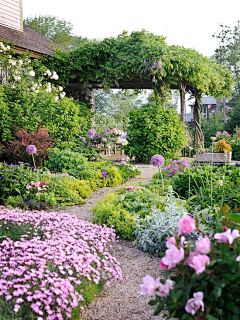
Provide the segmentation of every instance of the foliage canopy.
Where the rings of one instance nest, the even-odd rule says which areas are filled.
[[[126,31],[115,38],[107,38],[101,41],[95,41],[90,43],[86,43],[81,47],[76,50],[69,53],[62,53],[54,57],[50,57],[45,62],[51,69],[58,70],[62,80],[62,84],[66,85],[70,82],[78,82],[82,83],[86,86],[90,84],[93,86],[101,85],[106,88],[123,88],[130,89],[155,88],[163,97],[170,88],[175,89],[179,89],[179,82],[184,82],[186,85],[186,90],[191,93],[206,94],[212,95],[216,97],[229,96],[231,92],[232,80],[230,72],[224,67],[219,65],[212,60],[199,54],[197,51],[178,46],[168,46],[164,38],[143,30],[133,32],[129,35]]]

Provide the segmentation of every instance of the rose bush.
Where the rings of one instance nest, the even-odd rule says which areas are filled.
[[[209,235],[203,232],[204,236],[200,237],[198,241],[194,242],[183,236],[195,231],[195,228],[199,229],[198,220],[194,221],[192,217],[186,216],[179,221],[178,228],[179,226],[178,234],[167,240],[166,245],[167,249],[160,262],[160,267],[166,277],[171,276],[167,281],[160,277],[156,281],[148,276],[143,279],[143,283],[140,294],[153,294],[155,290],[155,299],[150,301],[150,305],[157,305],[155,316],[164,309],[169,311],[167,318],[177,317],[181,320],[193,319],[196,320],[237,320],[240,316],[240,271],[240,234],[238,229],[233,230],[225,228],[221,229],[214,235]],[[163,286],[165,289],[163,295]]]

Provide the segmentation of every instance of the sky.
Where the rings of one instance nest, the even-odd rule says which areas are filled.
[[[115,37],[124,30],[130,32],[144,29],[157,35],[164,35],[168,44],[179,45],[194,49],[207,56],[213,55],[215,50],[218,46],[218,40],[211,36],[220,30],[219,24],[233,26],[237,20],[240,20],[240,0],[203,0],[199,1],[195,0],[150,0],[146,1],[136,0],[73,0],[23,0],[23,16],[26,17],[42,15],[53,15],[71,22],[74,28],[73,30],[74,34],[85,37],[102,39],[108,37]]]

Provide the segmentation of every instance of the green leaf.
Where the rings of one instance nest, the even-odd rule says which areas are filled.
[[[163,302],[162,301],[160,302],[159,303],[154,313],[155,316],[159,314],[161,311],[163,306]]]
[[[216,318],[213,316],[209,314],[210,315],[207,315],[206,319],[209,320],[218,320],[220,319]]]
[[[234,214],[230,214],[229,217],[232,221],[240,223],[240,213],[232,213]]]
[[[215,287],[213,291],[212,292],[213,295],[217,298],[219,298],[221,296],[222,292],[222,288],[218,287]]]

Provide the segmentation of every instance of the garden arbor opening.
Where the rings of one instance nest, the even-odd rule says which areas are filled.
[[[109,88],[126,89],[153,89],[155,93],[156,102],[164,106],[165,101],[168,94],[171,89],[178,89],[180,92],[181,104],[181,118],[184,123],[185,119],[185,95],[188,93],[195,97],[194,110],[194,118],[196,126],[195,131],[195,143],[197,147],[203,147],[204,138],[201,128],[200,110],[201,108],[201,98],[203,94],[213,96],[218,98],[231,96],[232,80],[229,71],[212,60],[198,53],[197,51],[178,46],[168,46],[162,36],[157,36],[144,30],[139,32],[133,32],[129,35],[125,32],[121,34],[116,38],[108,38],[101,41],[95,41],[85,44],[75,51],[68,53],[60,53],[56,56],[48,58],[47,65],[52,69],[57,70],[61,80],[61,84],[66,87],[69,94],[77,98],[83,93],[93,99],[93,89],[100,88],[111,89]]]

